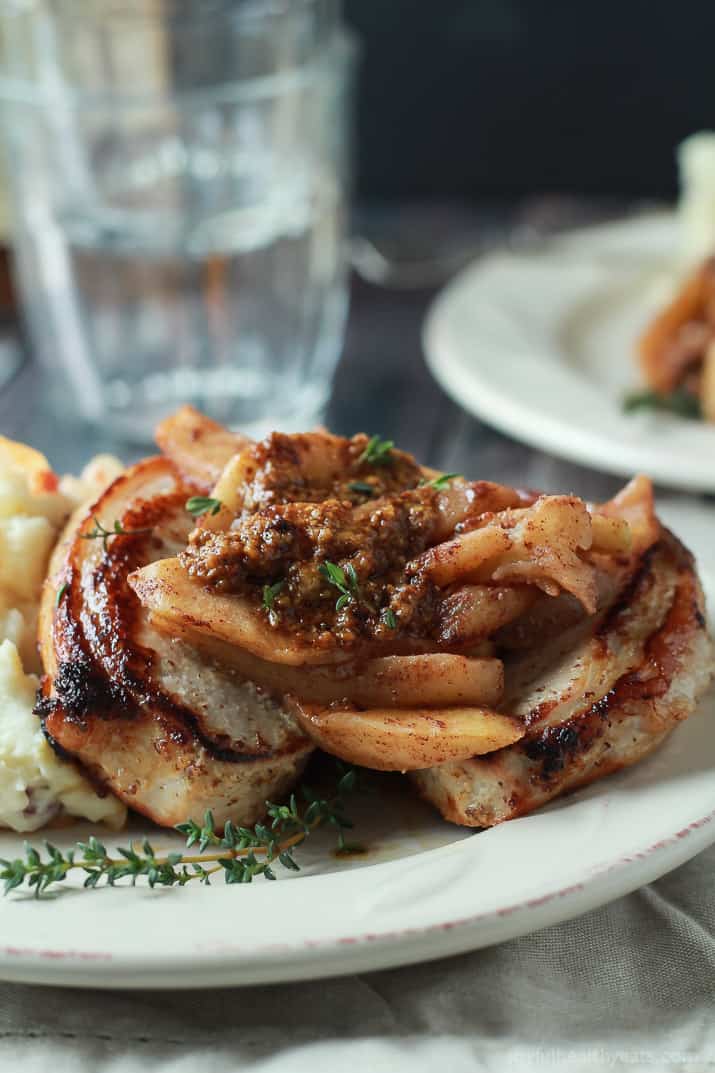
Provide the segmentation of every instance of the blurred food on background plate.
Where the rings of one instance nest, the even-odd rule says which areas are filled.
[[[715,132],[701,132],[686,139],[678,149],[681,192],[678,208],[679,250],[679,270],[670,299],[657,314],[638,340],[637,355],[647,390],[632,396],[628,403],[630,409],[649,407],[715,422]]]

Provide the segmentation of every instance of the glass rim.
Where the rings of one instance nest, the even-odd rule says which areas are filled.
[[[61,95],[60,106],[66,108],[148,109],[169,106],[194,108],[220,104],[247,104],[269,99],[323,81],[339,92],[349,84],[361,52],[358,38],[343,27],[333,37],[321,54],[305,64],[267,75],[249,76],[198,88],[172,89],[165,93],[146,91],[88,91],[65,87]],[[57,90],[32,81],[4,76],[0,69],[0,104],[17,104],[54,109],[58,106]]]

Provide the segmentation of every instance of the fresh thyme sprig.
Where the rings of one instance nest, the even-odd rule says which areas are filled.
[[[276,862],[289,871],[300,871],[293,855],[295,849],[321,826],[330,826],[337,830],[339,852],[346,848],[345,831],[353,826],[345,811],[344,797],[358,788],[358,771],[338,762],[336,787],[333,796],[323,797],[304,785],[300,791],[306,807],[300,808],[295,793],[285,806],[266,802],[267,823],[257,823],[251,828],[226,823],[222,832],[218,831],[211,811],[207,811],[202,825],[189,821],[176,827],[186,838],[186,850],[197,847],[197,853],[173,852],[160,855],[148,840],[143,841],[140,852],[132,846],[118,848],[116,857],[112,857],[103,843],[93,836],[64,853],[49,842],[44,843],[45,854],[25,842],[25,856],[11,861],[0,859],[0,877],[6,893],[26,885],[38,898],[52,885],[63,882],[71,871],[82,870],[86,875],[83,886],[89,889],[103,883],[113,887],[122,879],[130,879],[132,887],[143,876],[150,886],[184,886],[193,880],[208,885],[212,876],[221,873],[226,884],[249,883],[258,875],[272,881],[276,876],[271,866]]]
[[[420,483],[420,487],[430,487],[440,491],[444,490],[452,481],[462,476],[462,474],[454,472],[442,474],[429,481],[425,480]]]
[[[186,510],[195,517],[207,514],[211,516],[216,515],[220,510],[222,506],[222,502],[216,498],[199,496],[195,496],[188,499],[185,505]]]
[[[347,563],[344,569],[332,562],[326,561],[319,566],[319,571],[322,576],[341,593],[335,605],[335,611],[341,611],[350,601],[357,601],[360,595],[358,578],[352,563]]]
[[[117,520],[114,521],[112,529],[106,529],[96,516],[92,516],[95,523],[95,528],[89,532],[81,535],[81,538],[86,540],[101,539],[105,551],[107,550],[108,544],[108,539],[116,535],[131,536],[153,532],[151,527],[146,527],[135,529],[124,529],[121,523]]]
[[[382,612],[381,617],[382,621],[388,628],[393,630],[397,628],[397,623],[395,615],[391,608],[387,608]]]
[[[378,435],[374,435],[369,441],[363,452],[359,457],[358,462],[366,462],[375,465],[381,465],[388,464],[391,460],[391,452],[394,447],[394,441],[390,440],[382,440]]]
[[[691,418],[697,418],[702,417],[700,403],[696,396],[682,389],[677,389],[665,396],[649,390],[635,392],[626,396],[623,401],[623,411],[628,414],[643,410],[649,410],[669,412],[682,417]]]

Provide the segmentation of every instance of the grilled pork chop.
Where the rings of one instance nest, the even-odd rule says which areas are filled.
[[[633,579],[594,629],[590,621],[547,644],[536,654],[505,668],[512,686],[503,706],[512,714],[522,717],[528,729],[521,741],[485,756],[410,773],[416,788],[451,822],[484,828],[526,813],[561,794],[630,765],[653,751],[679,722],[690,715],[712,676],[711,645],[705,624],[703,595],[690,553],[666,531],[659,542],[645,554]]]
[[[45,673],[40,711],[48,738],[127,804],[163,826],[200,818],[209,807],[220,824],[228,818],[249,825],[264,815],[266,799],[284,796],[302,771],[313,746],[283,707],[229,669],[215,664],[183,642],[151,627],[147,614],[125,582],[130,571],[183,549],[193,522],[184,505],[196,488],[187,484],[169,460],[158,458],[142,461],[118,478],[90,509],[71,519],[54,555],[43,597],[40,627],[41,651]],[[116,520],[124,532],[107,537],[94,536],[98,522],[111,531]]]
[[[53,559],[40,617],[45,678],[41,708],[48,736],[130,806],[167,826],[212,809],[219,823],[229,817],[247,824],[262,816],[265,800],[287,793],[313,749],[301,726],[326,750],[357,764],[411,771],[418,789],[452,822],[484,827],[529,811],[547,800],[637,760],[655,748],[679,720],[688,717],[710,676],[711,654],[703,618],[703,599],[690,555],[656,521],[649,482],[638,478],[614,500],[591,512],[575,497],[535,497],[478,482],[436,485],[397,452],[386,469],[366,458],[368,444],[350,442],[352,468],[338,487],[325,455],[335,437],[275,437],[237,457],[242,441],[186,407],[161,427],[158,438],[169,458],[144,460],[117,480],[90,510],[73,519]],[[385,528],[387,553],[366,566],[365,546],[391,521],[433,525],[432,546],[399,550]],[[197,579],[184,569],[191,520],[184,507],[189,495],[208,491],[223,504],[200,523],[192,546],[206,547]],[[290,542],[324,514],[317,565],[289,555]],[[286,659],[275,628],[312,607],[299,652],[294,629],[285,632],[297,658]],[[474,757],[473,731],[497,724],[510,730],[486,756]],[[441,699],[430,725],[438,750],[410,723],[438,693]],[[229,629],[248,621],[263,647],[256,653]],[[380,561],[397,571],[389,586],[374,593]],[[250,565],[253,589],[232,593]],[[244,501],[246,491],[270,497],[269,506]],[[355,554],[360,573],[335,568]],[[398,601],[378,615],[377,595]],[[421,598],[415,636],[405,631]],[[331,652],[337,640],[363,650]],[[306,698],[319,704],[317,713],[307,713]],[[429,675],[427,688],[419,688],[418,672]],[[355,549],[341,547],[341,538],[357,541]],[[457,716],[471,733],[458,733]]]
[[[655,748],[675,724],[691,713],[710,676],[711,654],[703,618],[703,598],[690,556],[657,522],[648,478],[635,478],[612,502],[589,506],[574,496],[540,496],[458,479],[429,480],[407,455],[370,458],[370,444],[321,434],[274,437],[240,451],[225,468],[212,491],[221,508],[198,525],[184,554],[131,574],[130,583],[161,629],[178,631],[197,644],[219,645],[267,689],[293,694],[298,719],[320,748],[350,762],[388,770],[407,770],[421,792],[453,822],[484,827],[529,811],[557,795],[634,762]],[[445,679],[437,708],[415,689],[415,666],[430,658],[430,689],[439,666]],[[375,668],[382,654],[402,670],[391,681],[392,694],[375,703]],[[504,688],[483,693],[484,674],[463,675],[458,660],[470,665],[479,659],[501,673]],[[478,750],[468,729],[510,719],[510,737],[483,736]],[[333,679],[334,693],[328,696],[323,675]],[[355,688],[369,679],[370,698]]]

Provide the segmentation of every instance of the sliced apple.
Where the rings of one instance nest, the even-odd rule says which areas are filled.
[[[348,762],[375,769],[401,771],[423,769],[488,753],[512,744],[524,736],[524,725],[517,719],[485,708],[465,707],[405,710],[385,709],[366,710],[323,708],[294,701],[293,710],[303,729],[321,749]]]
[[[594,518],[598,515],[622,520],[628,523],[630,538],[628,553],[633,558],[638,558],[661,537],[661,525],[655,513],[654,493],[651,479],[639,473],[610,500],[594,508]]]
[[[268,662],[243,649],[205,638],[200,647],[211,659],[222,665],[233,667],[244,679],[252,681],[277,699],[289,694],[311,704],[352,703],[365,707],[412,708],[421,704],[432,706],[451,705],[496,705],[503,694],[503,664],[489,654],[470,657],[440,653],[382,657],[357,664],[351,663],[328,666],[298,666]],[[152,624],[168,635],[177,634],[175,623],[152,614]]]
[[[202,414],[192,406],[184,405],[156,427],[155,438],[160,449],[174,464],[180,473],[203,490],[208,491],[214,486],[230,459],[251,441],[246,437],[233,432]]]
[[[416,706],[432,706],[436,707],[468,704],[491,705],[498,704],[503,692],[503,665],[499,659],[479,659],[444,653],[428,653],[413,655],[384,657],[368,661],[361,672],[345,680],[343,693],[355,703],[367,707],[380,706],[401,708],[412,708]]]
[[[300,639],[287,631],[274,630],[268,627],[262,614],[246,600],[236,595],[225,595],[205,588],[190,578],[177,559],[164,559],[151,564],[131,574],[127,580],[141,602],[166,626],[197,645],[207,638],[244,648],[260,658],[272,662],[294,665],[335,663],[345,662],[351,658],[351,653],[336,648],[324,650]]]

